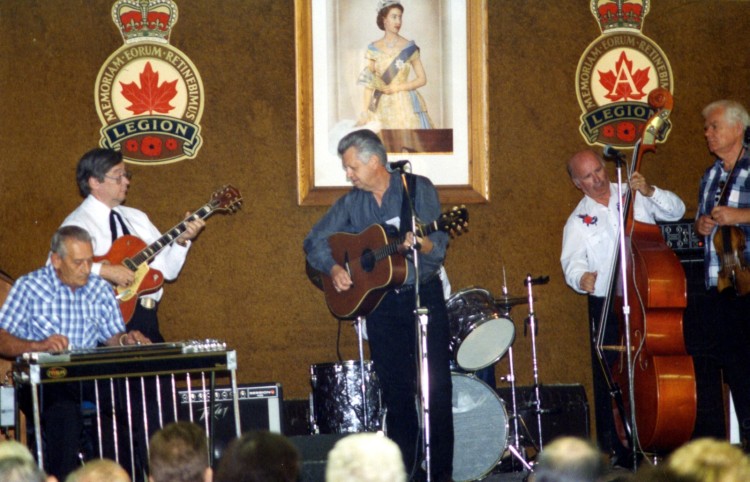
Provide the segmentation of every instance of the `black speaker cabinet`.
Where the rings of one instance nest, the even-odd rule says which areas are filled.
[[[283,429],[282,416],[282,389],[279,383],[268,383],[266,384],[251,384],[238,386],[238,398],[241,433],[256,430],[265,430],[282,434]],[[234,407],[231,386],[221,386],[215,388],[214,395],[215,401],[213,415],[214,446],[213,451],[214,460],[218,460],[227,444],[236,437]],[[198,390],[192,389],[189,394],[187,390],[180,390],[178,412],[180,420],[191,420],[205,427],[205,414],[208,403],[208,390]]]
[[[300,473],[300,482],[319,482],[325,480],[325,473],[328,453],[339,439],[351,434],[346,433],[344,434],[321,434],[301,436],[292,436],[288,438],[298,450],[302,461]]]
[[[556,384],[539,386],[540,396],[540,415],[542,426],[542,442],[545,444],[560,436],[567,435],[588,438],[590,433],[588,403],[584,387],[580,384]],[[538,443],[539,433],[537,416],[535,408],[536,397],[534,388],[529,386],[516,387],[516,402],[519,419],[519,436],[526,442],[534,441]],[[510,388],[503,387],[497,389],[498,395],[504,400],[510,423],[510,437],[513,438],[515,433],[513,419],[512,392]]]

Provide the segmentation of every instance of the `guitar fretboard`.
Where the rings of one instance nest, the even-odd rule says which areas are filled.
[[[207,218],[215,209],[215,205],[209,202],[189,216],[188,219],[178,224],[152,243],[131,258],[124,260],[123,264],[135,272],[141,264],[148,262],[167,246],[170,244],[187,229],[186,222],[190,220],[203,219]]]

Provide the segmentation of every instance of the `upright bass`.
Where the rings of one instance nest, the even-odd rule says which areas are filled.
[[[605,326],[607,313],[606,305],[612,302],[619,319],[620,335],[620,346],[608,347],[596,346],[614,395],[623,392],[621,397],[613,396],[616,425],[621,442],[634,452],[667,453],[687,441],[692,434],[696,417],[696,387],[693,361],[686,351],[683,332],[683,316],[687,301],[687,285],[684,271],[675,253],[668,247],[658,226],[634,220],[634,196],[641,194],[636,192],[627,195],[623,203],[624,211],[625,240],[623,254],[617,256],[626,274],[612,273],[611,287],[600,325]],[[656,88],[649,95],[649,104],[658,111],[646,122],[641,139],[636,144],[629,173],[638,172],[644,155],[656,151],[656,141],[660,138],[673,104],[672,96],[666,89]],[[601,354],[602,349],[616,350],[619,354],[618,361],[610,368]]]

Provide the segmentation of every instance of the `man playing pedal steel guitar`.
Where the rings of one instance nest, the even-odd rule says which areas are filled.
[[[131,175],[123,161],[121,152],[110,149],[97,148],[85,153],[78,163],[76,175],[79,191],[85,199],[63,222],[61,226],[76,225],[87,230],[93,238],[95,256],[99,257],[107,255],[116,239],[125,234],[136,236],[148,244],[159,238],[161,234],[144,212],[124,205],[130,184]],[[170,245],[157,254],[150,266],[163,274],[166,280],[172,280],[177,277],[184,264],[191,242],[205,226],[205,221],[201,218],[186,222],[186,230]],[[140,330],[155,342],[163,342],[164,338],[160,333],[157,314],[157,305],[163,294],[163,288],[139,298],[132,319],[126,322],[127,330]],[[118,287],[130,287],[136,280],[135,273],[124,265],[95,262],[91,270]]]
[[[410,213],[399,173],[386,169],[387,154],[384,146],[376,134],[368,130],[359,130],[346,135],[339,143],[338,150],[347,179],[354,185],[353,189],[339,199],[312,229],[303,242],[310,266],[330,276],[336,292],[343,293],[354,289],[349,272],[334,260],[328,238],[336,232],[358,233],[375,224],[391,227],[405,239],[399,246],[399,252],[407,252],[413,243],[419,242],[420,293],[421,303],[429,309],[428,335],[430,422],[430,456],[434,481],[451,480],[453,453],[452,390],[449,360],[449,325],[442,285],[438,274],[444,258],[449,236],[440,230],[424,237],[415,237],[411,232]],[[409,261],[407,278],[403,286],[388,291],[374,310],[367,315],[368,339],[374,367],[382,387],[384,404],[387,408],[387,435],[396,442],[401,450],[407,470],[418,480],[426,475],[417,472],[422,456],[416,399],[417,392],[415,299],[414,282],[414,267]],[[437,190],[427,178],[415,175],[414,206],[421,223],[433,222],[441,214]]]
[[[704,355],[700,359],[718,366],[723,372],[724,380],[729,386],[736,410],[742,442],[747,451],[750,438],[750,324],[750,297],[746,294],[750,288],[750,273],[746,270],[750,255],[750,157],[745,141],[746,130],[750,124],[750,116],[744,107],[735,101],[721,100],[709,104],[702,112],[704,119],[704,134],[709,151],[715,156],[715,160],[705,172],[701,180],[695,226],[697,233],[705,237],[704,256],[705,284],[707,291],[705,306],[701,311],[699,331],[694,338],[701,342],[690,351],[694,355]],[[719,438],[725,431],[721,419],[717,425]],[[721,387],[717,388],[714,398],[721,400]],[[714,379],[720,380],[718,369]]]
[[[58,229],[51,240],[51,264],[22,277],[14,284],[0,312],[0,356],[13,358],[27,352],[38,352],[93,348],[100,344],[111,346],[143,344],[151,343],[139,330],[126,333],[120,310],[110,285],[99,276],[91,275],[93,252],[91,237],[85,230],[74,225]],[[81,432],[83,425],[80,406],[81,398],[79,384],[55,383],[44,387],[42,401],[42,427],[47,449],[44,455],[48,472],[62,480],[81,463],[78,457],[81,448]]]

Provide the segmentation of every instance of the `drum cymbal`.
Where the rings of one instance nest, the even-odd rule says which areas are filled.
[[[528,304],[528,297],[516,297],[508,295],[504,295],[498,298],[494,298],[494,305],[504,307],[509,307],[522,304]]]

